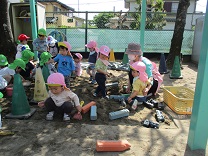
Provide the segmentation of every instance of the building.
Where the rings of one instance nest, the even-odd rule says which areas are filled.
[[[57,0],[35,0],[44,5],[45,5],[46,9],[46,26],[47,28],[52,27],[79,27],[79,26],[84,24],[84,19],[78,18],[80,17],[76,17],[72,14],[75,12],[74,8],[71,7]],[[29,2],[29,0],[26,0],[26,2]]]
[[[165,18],[166,20],[166,26],[163,27],[163,30],[173,30],[175,25],[176,15],[178,7],[179,1],[180,0],[164,0],[164,10],[167,14]],[[190,5],[187,11],[186,24],[185,29],[190,30],[191,30],[194,25],[195,27],[195,21],[200,15],[193,15],[197,12],[195,12],[196,8],[196,1],[198,0],[190,0]],[[125,8],[129,9],[129,12],[135,12],[138,7],[138,3],[137,5],[136,0],[124,0],[124,4]],[[148,1],[147,1],[147,11],[151,11],[151,9],[148,9],[148,8],[152,6],[150,6],[148,5]]]

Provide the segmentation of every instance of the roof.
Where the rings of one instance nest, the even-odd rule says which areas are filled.
[[[67,5],[57,0],[34,0],[37,2],[55,2],[59,4],[64,8],[72,11],[75,11],[75,9],[71,7],[70,7]],[[29,0],[25,0],[25,2],[29,2]]]

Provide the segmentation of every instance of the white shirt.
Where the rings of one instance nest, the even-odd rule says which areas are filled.
[[[3,67],[5,68],[0,69],[0,74],[1,76],[8,75],[14,75],[15,74],[15,70],[11,69],[7,67]]]
[[[65,90],[60,93],[60,94],[57,95],[53,94],[49,89],[49,98],[50,96],[56,105],[57,106],[61,106],[64,102],[69,101],[73,101],[75,104],[75,106],[79,106],[80,104],[78,96],[73,92],[70,90],[66,90],[65,88]]]

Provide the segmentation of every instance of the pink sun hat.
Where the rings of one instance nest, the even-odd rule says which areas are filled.
[[[84,45],[88,48],[95,48],[95,51],[98,52],[99,50],[99,48],[97,48],[97,42],[93,40],[92,40],[87,43],[89,44]]]
[[[64,76],[60,73],[54,73],[52,74],[48,77],[46,85],[47,84],[49,86],[62,86],[66,87]]]
[[[68,49],[69,52],[71,50],[71,46],[68,42],[64,41],[62,42],[58,42],[58,47],[62,46]]]
[[[99,50],[100,53],[108,57],[109,57],[110,49],[108,46],[102,45]]]
[[[79,53],[76,53],[73,55],[76,55],[80,60],[84,57]]]
[[[132,69],[138,71],[139,71],[139,79],[144,82],[146,82],[148,80],[148,76],[146,72],[146,66],[143,62],[139,61],[136,62],[131,65],[131,67]]]

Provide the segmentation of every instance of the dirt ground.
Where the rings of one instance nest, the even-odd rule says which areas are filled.
[[[131,111],[129,117],[114,120],[110,120],[108,116],[110,112],[122,109],[118,101],[110,100],[102,100],[99,98],[93,98],[92,93],[97,86],[89,83],[85,69],[82,76],[72,81],[71,88],[79,97],[82,100],[87,104],[91,101],[96,101],[98,117],[96,121],[90,121],[90,112],[83,114],[83,118],[81,121],[72,119],[70,122],[63,122],[61,116],[56,116],[54,121],[45,121],[46,111],[44,108],[40,108],[36,105],[31,105],[32,108],[36,108],[35,114],[30,118],[26,120],[10,119],[4,119],[5,115],[11,112],[11,97],[6,96],[2,99],[1,99],[3,123],[3,129],[14,131],[14,135],[6,136],[0,136],[0,155],[10,156],[13,155],[53,155],[62,156],[69,155],[73,156],[78,155],[82,156],[89,155],[97,155],[115,156],[119,155],[144,156],[148,155],[153,156],[167,156],[198,155],[196,156],[205,155],[206,151],[200,150],[191,151],[187,145],[187,138],[189,129],[190,115],[176,115],[167,105],[163,113],[165,117],[165,122],[160,124],[160,128],[156,129],[146,128],[142,126],[141,121],[148,119],[155,122],[155,109],[148,109],[142,105],[137,108],[136,111]],[[168,74],[164,74],[164,81],[158,95],[154,98],[158,101],[163,101],[163,86],[184,86],[194,90],[195,88],[197,72],[197,65],[190,63],[183,64],[184,69],[181,72],[184,79],[170,79]],[[123,139],[128,140],[132,147],[128,150],[123,152],[96,152],[96,140],[121,140]],[[112,77],[108,78],[107,83],[117,82],[119,83],[118,87],[108,87],[107,90],[109,95],[116,94],[121,94],[123,90],[122,86],[127,84],[127,73],[123,71],[110,70]],[[25,90],[29,100],[33,98],[33,89],[34,83],[30,87],[26,87]]]

